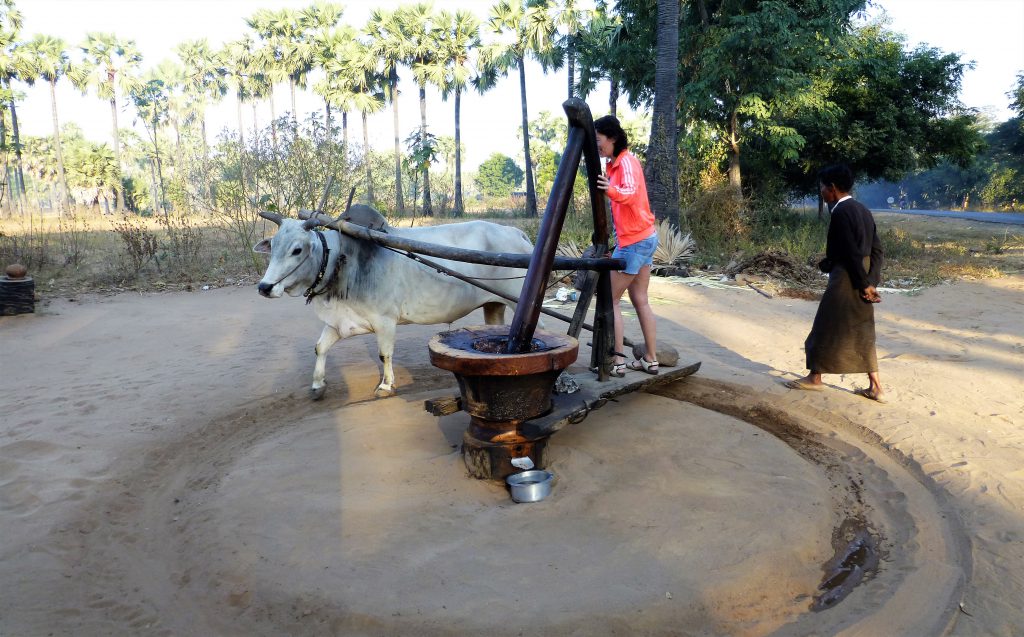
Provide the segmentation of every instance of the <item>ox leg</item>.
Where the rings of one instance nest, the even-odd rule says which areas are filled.
[[[313,377],[313,382],[310,391],[310,395],[313,400],[322,400],[326,387],[325,375],[326,357],[327,351],[341,338],[338,332],[333,326],[325,325],[315,347],[316,358]]]
[[[394,387],[395,382],[393,366],[393,354],[395,342],[396,324],[391,323],[384,325],[376,326],[374,330],[376,334],[379,353],[383,366],[383,377],[375,392],[376,398],[383,398],[392,396],[396,394]]]
[[[505,304],[500,302],[491,302],[483,305],[485,323],[489,325],[499,325],[504,324],[504,318]]]

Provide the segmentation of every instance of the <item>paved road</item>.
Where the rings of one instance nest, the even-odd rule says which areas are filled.
[[[1005,224],[1024,225],[1024,214],[1018,213],[1005,213],[958,211],[948,211],[913,209],[900,210],[886,209],[872,209],[872,213],[884,213],[918,215],[957,218],[984,222]]]

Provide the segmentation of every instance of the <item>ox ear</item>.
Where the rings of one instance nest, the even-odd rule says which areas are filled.
[[[271,243],[270,239],[264,239],[253,246],[253,252],[260,253],[271,254]]]

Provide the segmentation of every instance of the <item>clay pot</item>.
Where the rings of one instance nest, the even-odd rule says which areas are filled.
[[[5,271],[6,276],[11,279],[20,279],[25,277],[27,273],[27,268],[23,265],[15,263],[15,264],[8,265]]]

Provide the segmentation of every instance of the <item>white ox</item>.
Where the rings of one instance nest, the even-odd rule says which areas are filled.
[[[452,322],[483,306],[487,324],[502,324],[506,305],[514,309],[513,303],[369,241],[352,238],[333,229],[307,230],[301,221],[263,213],[280,226],[275,235],[256,244],[253,251],[270,254],[269,266],[258,286],[259,294],[269,298],[304,295],[310,297],[316,314],[325,324],[315,348],[316,359],[310,396],[319,400],[324,395],[326,352],[341,338],[374,332],[383,366],[383,377],[374,394],[379,397],[395,395],[392,359],[397,324],[439,324]],[[469,222],[417,228],[387,228],[390,234],[429,243],[492,252],[530,254],[534,246],[520,229],[482,221]],[[468,277],[481,278],[489,286],[518,299],[526,270],[431,259]]]

